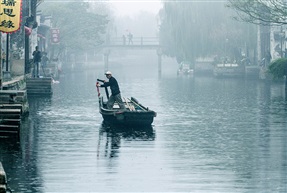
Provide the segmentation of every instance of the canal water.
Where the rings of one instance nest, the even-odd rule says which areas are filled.
[[[134,129],[126,129],[113,128],[102,125],[102,118],[98,111],[98,98],[95,84],[97,78],[104,78],[102,65],[92,69],[64,74],[60,79],[60,84],[53,84],[53,95],[49,97],[29,97],[30,115],[23,122],[20,142],[0,139],[0,159],[6,171],[9,187],[16,193],[78,192],[241,192],[287,192],[287,100],[284,87],[281,83],[268,83],[252,79],[215,78],[211,75],[205,76],[181,77],[176,75],[176,64],[163,64],[161,77],[157,73],[156,59],[145,66],[146,59],[134,64],[128,61],[111,63],[109,67],[119,82],[123,97],[135,97],[141,103],[156,111],[157,115],[151,128]],[[101,88],[101,95],[105,94]]]

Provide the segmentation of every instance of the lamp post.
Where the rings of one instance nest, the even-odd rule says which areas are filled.
[[[6,35],[6,60],[5,58],[6,62],[4,63],[6,63],[5,67],[5,71],[3,71],[3,78],[6,82],[7,81],[11,79],[11,75],[9,69],[9,49],[10,51],[9,47],[10,43],[9,45],[9,36],[10,36],[8,32]]]
[[[0,69],[0,90],[2,90],[2,60],[3,62],[2,57],[2,49],[0,45],[0,50],[1,52],[0,51],[1,55]],[[2,40],[2,35],[0,32],[0,43]]]

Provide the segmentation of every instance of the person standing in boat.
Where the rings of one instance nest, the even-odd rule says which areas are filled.
[[[98,87],[110,87],[111,92],[111,96],[109,98],[107,103],[107,107],[108,109],[112,109],[115,102],[117,102],[118,103],[121,110],[126,110],[125,105],[122,100],[120,91],[119,86],[117,80],[113,77],[111,72],[109,71],[108,71],[105,73],[106,77],[110,80],[107,82],[105,80],[104,84],[100,85],[101,84],[97,84]]]

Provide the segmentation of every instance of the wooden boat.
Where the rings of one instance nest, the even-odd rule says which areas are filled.
[[[181,62],[179,67],[177,71],[177,75],[193,75],[193,69],[190,68],[190,63],[188,62]]]
[[[130,126],[141,127],[145,127],[150,126],[153,122],[155,116],[156,118],[156,112],[140,104],[135,98],[131,97],[131,99],[125,98],[123,98],[125,103],[126,109],[125,111],[120,110],[119,105],[116,103],[114,104],[113,109],[107,109],[107,102],[103,100],[103,96],[99,96],[99,111],[101,114],[104,120],[104,122],[114,125]]]
[[[107,101],[104,101],[103,96],[101,96],[98,86],[97,89],[99,100],[99,111],[101,114],[103,118],[105,123],[111,124],[114,125],[144,127],[150,126],[153,122],[154,117],[156,117],[156,112],[146,107],[141,104],[133,97],[130,98],[132,99],[126,98],[122,98],[125,100],[123,100],[125,104],[126,110],[121,110],[117,102],[116,101],[112,109],[108,109],[107,106]],[[107,87],[105,87],[106,97],[108,100],[109,98],[109,93]],[[97,81],[104,82],[104,80],[98,79],[97,80]]]
[[[219,63],[221,64],[216,64],[214,67],[213,73],[215,77],[235,77],[244,76],[245,72],[245,68],[244,65],[240,65],[236,63]]]

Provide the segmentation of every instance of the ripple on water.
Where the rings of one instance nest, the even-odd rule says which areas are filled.
[[[134,96],[143,104],[148,106],[157,112],[152,128],[144,130],[108,127],[102,124],[102,118],[98,112],[98,101],[94,84],[97,78],[94,72],[90,72],[72,76],[67,75],[56,87],[51,98],[37,98],[29,101],[31,108],[29,119],[23,133],[23,140],[20,147],[10,146],[0,141],[0,159],[7,169],[10,185],[16,192],[137,192],[141,191],[154,192],[285,192],[287,183],[286,176],[287,167],[286,161],[286,100],[281,97],[282,93],[279,88],[274,89],[272,85],[266,86],[259,82],[246,81],[239,79],[215,79],[211,77],[178,78],[170,77],[165,79],[139,78],[129,79],[127,74],[118,76],[123,96]]]

